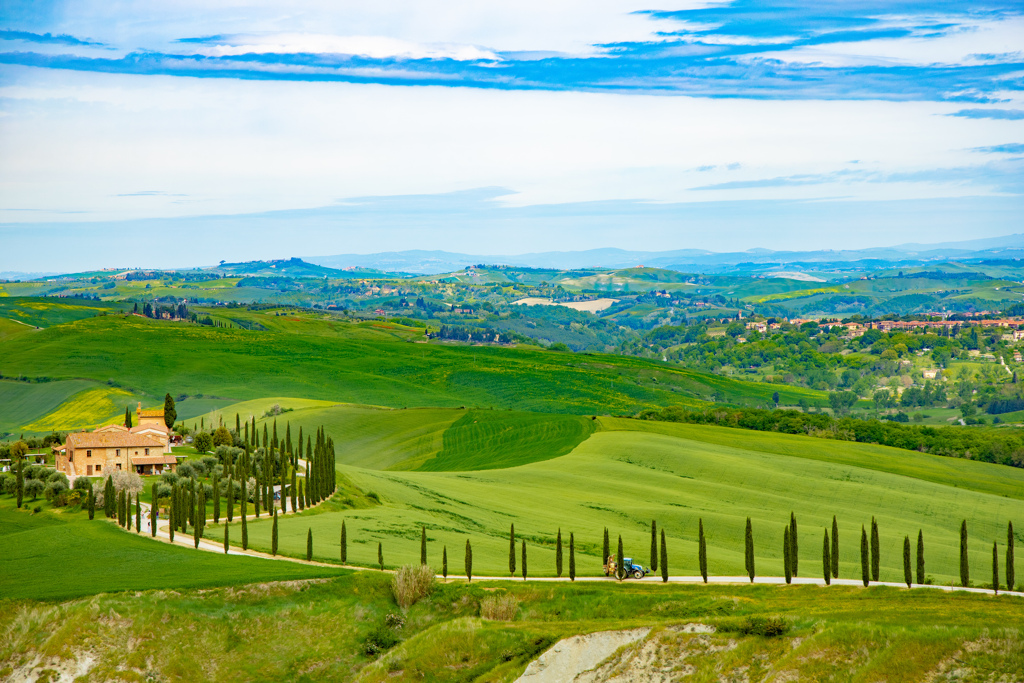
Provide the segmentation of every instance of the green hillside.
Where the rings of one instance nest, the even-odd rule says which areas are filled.
[[[972,567],[979,583],[990,575],[991,542],[1005,543],[1006,521],[1020,514],[1024,497],[1024,472],[1000,466],[879,447],[779,434],[763,434],[696,426],[659,425],[625,420],[599,420],[598,429],[569,454],[509,469],[466,472],[395,472],[340,465],[340,472],[363,491],[376,493],[384,504],[371,509],[309,513],[281,521],[281,551],[299,556],[304,552],[307,527],[313,530],[317,556],[329,560],[338,553],[338,532],[343,518],[348,525],[350,560],[369,566],[375,565],[377,542],[383,543],[386,563],[393,566],[418,559],[419,525],[428,528],[431,562],[437,563],[442,546],[448,546],[450,566],[459,567],[466,538],[473,542],[475,571],[482,575],[507,573],[508,529],[511,522],[530,547],[531,575],[553,575],[555,531],[576,533],[579,573],[592,575],[600,571],[602,528],[623,536],[627,553],[648,564],[651,519],[667,532],[672,574],[696,574],[696,535],[698,518],[703,518],[708,538],[709,572],[719,575],[743,575],[743,532],[746,516],[753,520],[759,574],[781,576],[782,530],[792,510],[800,523],[801,576],[820,575],[822,533],[836,514],[840,527],[841,577],[860,578],[859,531],[875,517],[880,527],[882,580],[902,581],[902,540],[924,531],[928,575],[945,584],[958,578],[958,530],[961,519],[968,521]],[[259,522],[249,525],[250,543],[269,547],[269,523]],[[495,457],[529,447],[528,439],[496,440]],[[335,438],[339,453],[351,452],[345,440]],[[490,454],[483,448],[475,450],[478,466]]]
[[[40,383],[34,383],[0,380],[0,433],[12,432],[43,416],[53,412],[74,395],[95,385],[90,382],[82,380],[69,380]]]
[[[399,338],[422,333],[396,324],[361,324],[269,316],[262,317],[285,327],[280,330],[252,331],[151,320],[134,316],[106,316],[80,320],[0,341],[5,374],[116,381],[127,391],[158,397],[165,393],[216,396],[240,401],[275,395],[374,405],[455,407],[462,406],[580,414],[634,413],[644,408],[674,404],[695,406],[712,397],[741,404],[767,404],[776,390],[787,404],[805,398],[820,402],[825,395],[808,389],[739,381],[636,358],[608,355],[581,355],[520,348],[410,343]]]

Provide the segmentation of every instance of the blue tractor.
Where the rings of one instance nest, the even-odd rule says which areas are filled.
[[[623,562],[624,576],[620,578],[626,578],[631,577],[637,579],[642,579],[646,575],[647,571],[642,565],[635,564],[631,558],[623,558]],[[617,571],[617,563],[615,555],[609,556],[604,568],[606,576],[615,575]]]

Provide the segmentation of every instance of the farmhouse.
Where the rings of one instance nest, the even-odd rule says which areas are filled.
[[[124,427],[113,426],[90,432],[70,433],[64,445],[53,447],[56,469],[72,476],[104,476],[118,470],[133,470],[140,474],[157,474],[176,469],[176,457],[165,452],[165,443],[147,434],[132,433]]]

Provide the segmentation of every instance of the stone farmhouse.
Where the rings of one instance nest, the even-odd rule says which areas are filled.
[[[143,410],[140,403],[137,410],[138,425],[129,429],[122,425],[109,425],[90,432],[70,433],[63,445],[53,447],[56,469],[72,476],[105,476],[118,470],[133,471],[141,475],[159,474],[176,469],[177,461],[171,451],[169,430],[163,422],[163,410]]]

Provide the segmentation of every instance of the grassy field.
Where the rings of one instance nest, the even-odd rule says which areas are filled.
[[[0,298],[0,318],[6,318],[37,327],[43,328],[92,317],[122,312],[129,309],[131,305],[118,302],[113,302],[71,299],[43,298],[9,296]]]
[[[382,542],[387,566],[413,562],[419,555],[419,526],[427,526],[431,562],[437,566],[442,547],[448,547],[452,571],[460,571],[466,538],[473,543],[475,571],[483,576],[507,574],[509,524],[529,543],[531,575],[552,576],[556,530],[576,533],[579,573],[592,575],[600,572],[602,528],[623,536],[627,555],[648,564],[650,522],[655,519],[668,534],[672,573],[696,575],[696,520],[703,518],[708,539],[709,571],[717,575],[743,575],[743,530],[747,515],[753,520],[759,574],[781,576],[782,532],[792,510],[799,521],[801,575],[818,576],[821,572],[821,536],[835,514],[839,520],[841,577],[860,578],[859,531],[876,517],[881,531],[881,580],[902,580],[902,537],[924,531],[928,576],[945,584],[958,578],[958,530],[961,519],[969,521],[971,562],[976,583],[991,581],[991,542],[1005,543],[1007,521],[1020,515],[1024,493],[1024,472],[1005,467],[860,444],[696,426],[600,419],[596,431],[569,454],[509,469],[468,472],[385,472],[342,463],[338,470],[360,490],[376,494],[384,505],[361,510],[321,509],[281,521],[281,552],[303,555],[307,529],[313,529],[315,556],[329,561],[337,557],[342,518],[348,527],[350,560],[368,567],[376,564],[377,543]],[[270,525],[262,522],[249,525],[250,542],[256,547],[269,547]],[[336,435],[340,462],[352,462],[352,449]],[[515,442],[497,442],[496,453],[515,450]],[[367,466],[386,465],[371,453]],[[482,448],[476,454],[480,465],[488,452]]]
[[[25,425],[24,430],[31,432],[45,432],[53,430],[67,431],[84,428],[90,428],[113,422],[123,422],[124,411],[126,406],[134,407],[136,396],[127,390],[105,386],[93,386],[74,395],[50,412]]]
[[[238,556],[223,556],[165,544],[124,531],[102,519],[102,512],[90,522],[84,512],[65,512],[46,510],[34,515],[27,509],[16,510],[12,496],[0,494],[0,543],[4,548],[3,570],[0,574],[0,595],[5,599],[24,599],[43,600],[64,599],[112,591],[186,588],[232,585],[263,580],[274,581],[339,575],[347,570],[306,566],[293,563]]]
[[[327,322],[301,320],[286,322],[286,316],[264,316],[269,324],[289,325],[289,332],[213,328],[132,317],[108,316],[82,320],[9,339],[0,344],[5,374],[93,379],[104,383],[111,377],[128,390],[160,397],[166,392],[247,400],[276,395],[396,407],[463,406],[583,414],[632,413],[646,407],[674,404],[692,405],[716,395],[728,401],[765,405],[777,389],[784,403],[796,403],[801,398],[824,400],[821,392],[761,383],[747,383],[635,358],[606,355],[582,355],[526,349],[409,343],[398,338],[394,323],[388,329],[334,321],[334,337],[318,331]]]
[[[349,681],[508,682],[517,679],[530,661],[560,639],[580,633],[644,626],[654,628],[640,648],[628,648],[609,664],[632,664],[643,680],[662,680],[661,672],[690,672],[692,680],[848,680],[1019,681],[1024,665],[1024,599],[943,593],[937,591],[806,587],[553,584],[439,584],[428,597],[403,612],[392,599],[388,575],[360,571],[327,581],[291,582],[216,589],[109,594],[52,606],[11,600],[0,602],[0,677],[33,679],[44,671],[82,677],[75,680],[258,681]],[[392,631],[400,642],[382,655],[366,655],[364,647],[389,614],[402,614],[405,625]],[[520,603],[512,621],[482,620],[480,603],[496,595],[509,595]],[[741,627],[755,617],[782,617],[789,631],[775,638],[742,634]],[[717,629],[712,635],[688,633],[680,626],[697,623]]]
[[[73,396],[96,385],[85,380],[69,380],[39,383],[34,383],[0,380],[0,433],[12,432],[45,415],[54,413]]]

